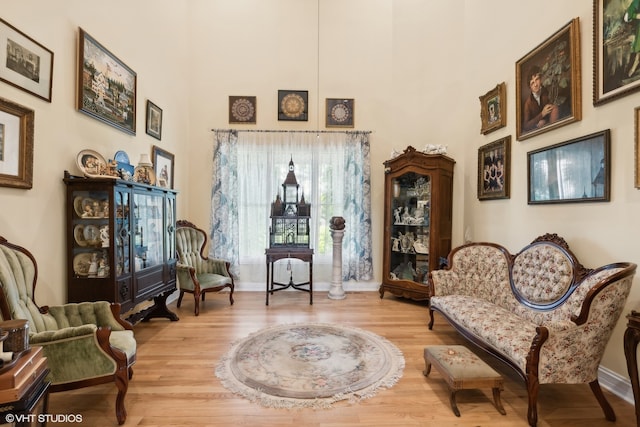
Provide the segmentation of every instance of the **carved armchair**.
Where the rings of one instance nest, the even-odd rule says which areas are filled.
[[[136,359],[136,344],[131,324],[119,318],[120,305],[107,302],[88,302],[40,307],[35,303],[34,295],[38,272],[35,258],[28,250],[10,243],[0,235],[0,310],[3,320],[26,319],[29,324],[29,345],[42,346],[50,371],[47,378],[51,383],[50,392],[58,392],[100,384],[114,382],[118,390],[116,401],[116,415],[119,424],[123,424],[127,417],[124,400],[133,373],[132,367]]]
[[[226,288],[230,289],[229,298],[231,306],[234,302],[233,296],[234,286],[234,280],[229,271],[230,263],[220,259],[208,258],[204,253],[207,242],[207,236],[205,232],[187,220],[179,220],[176,224],[176,245],[178,253],[177,276],[180,293],[176,307],[180,307],[185,292],[193,294],[195,315],[199,316],[199,304],[200,300],[204,301],[206,292],[218,292]]]

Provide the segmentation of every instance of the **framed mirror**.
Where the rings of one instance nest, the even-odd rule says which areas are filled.
[[[602,131],[527,153],[528,181],[528,204],[535,204],[585,202],[606,202],[610,200],[610,129]]]

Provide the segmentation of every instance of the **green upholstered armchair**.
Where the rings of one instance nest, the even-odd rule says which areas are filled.
[[[36,261],[28,250],[10,243],[0,235],[0,287],[0,309],[3,320],[18,319],[29,320],[29,344],[42,346],[50,371],[47,378],[51,383],[50,391],[57,392],[111,382],[115,382],[118,392],[116,400],[116,415],[119,424],[123,424],[127,417],[124,400],[133,371],[132,367],[136,359],[136,344],[131,324],[119,318],[120,305],[107,302],[86,302],[47,307],[39,307],[33,299],[38,274]]]
[[[205,232],[187,220],[179,220],[176,224],[176,245],[178,253],[177,276],[180,292],[177,307],[181,305],[182,299],[185,292],[193,294],[195,315],[199,315],[199,300],[205,301],[205,292],[217,292],[226,288],[230,289],[229,302],[233,305],[234,280],[229,271],[229,263],[221,259],[208,258],[204,253],[207,242],[207,236]]]

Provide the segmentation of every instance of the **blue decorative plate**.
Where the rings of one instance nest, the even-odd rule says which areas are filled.
[[[124,151],[120,150],[121,151],[117,151],[114,155],[114,160],[115,160],[120,163],[130,164],[130,162],[128,154]]]

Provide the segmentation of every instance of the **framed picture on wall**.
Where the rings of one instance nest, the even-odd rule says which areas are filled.
[[[580,202],[605,202],[610,200],[610,129],[602,131],[536,150],[527,153],[528,183],[528,204],[538,204]]]
[[[278,90],[278,121],[308,121],[308,91]]]
[[[256,96],[229,96],[229,124],[255,124],[257,120],[257,100]]]
[[[481,109],[480,113],[481,119],[481,134],[487,134],[500,128],[506,126],[506,87],[504,82],[498,84],[495,88],[489,91],[484,95],[480,97]]]
[[[137,74],[81,28],[79,30],[77,107],[79,111],[127,133],[135,135],[136,131],[136,96]]]
[[[33,172],[34,128],[34,111],[5,99],[0,98],[0,186],[28,189],[32,188]]]
[[[593,55],[594,65],[593,105],[597,106],[635,92],[640,89],[640,3],[636,0],[593,0],[594,25]]]
[[[326,127],[337,127],[354,128],[354,99],[344,98],[326,98]]]
[[[146,133],[151,136],[161,141],[162,127],[162,116],[163,112],[162,109],[152,102],[147,99],[146,110]]]
[[[581,89],[579,19],[575,18],[519,60],[516,64],[516,136],[518,140],[523,140],[573,122],[581,120]]]
[[[511,136],[507,136],[498,140],[480,147],[478,151],[478,165],[477,196],[479,200],[506,199],[510,197],[510,154]]]
[[[156,185],[164,188],[168,188],[172,189],[174,185],[174,156],[173,154],[154,145],[152,148],[152,159],[154,167],[154,171],[156,176]]]
[[[634,111],[635,135],[635,151],[634,149],[635,157],[635,187],[640,189],[640,107],[636,107]]]
[[[54,56],[53,52],[0,18],[0,80],[36,96],[51,103],[52,95],[53,62]]]

